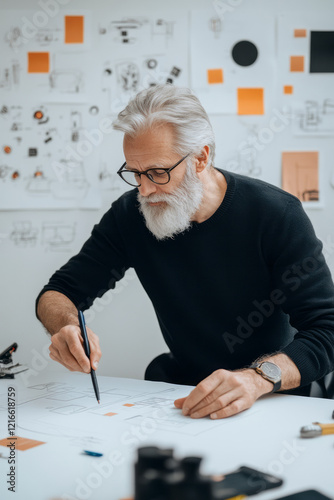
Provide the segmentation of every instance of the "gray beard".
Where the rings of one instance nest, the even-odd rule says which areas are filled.
[[[139,192],[137,198],[139,202],[139,210],[145,218],[145,222],[147,227],[158,240],[162,240],[171,238],[189,229],[191,225],[191,219],[199,208],[203,197],[203,186],[193,170],[192,165],[188,164],[184,178],[180,186],[171,193],[154,194],[144,198]],[[162,206],[150,206],[148,202],[154,203],[161,201],[167,202]]]

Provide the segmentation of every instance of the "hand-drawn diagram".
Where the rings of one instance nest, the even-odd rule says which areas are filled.
[[[330,98],[326,98],[321,101],[312,100],[308,100],[304,102],[303,106],[297,107],[294,112],[295,117],[293,130],[296,135],[314,135],[319,136],[334,135],[334,99]]]
[[[32,225],[32,221],[19,221],[14,223],[14,228],[10,235],[10,239],[15,243],[15,245],[24,247],[31,246],[35,246],[37,242],[38,233],[38,229]]]
[[[75,241],[76,233],[76,223],[68,224],[56,222],[46,222],[42,224],[41,238],[41,242],[43,246],[45,246],[46,251],[57,252],[71,251],[71,244]]]

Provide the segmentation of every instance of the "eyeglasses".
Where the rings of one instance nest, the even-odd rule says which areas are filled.
[[[156,184],[161,185],[167,184],[170,180],[170,172],[186,159],[190,155],[188,154],[179,160],[176,164],[169,168],[151,168],[145,171],[140,171],[126,168],[126,161],[116,173],[127,183],[132,186],[137,187],[141,186],[141,176],[144,175],[151,181]]]

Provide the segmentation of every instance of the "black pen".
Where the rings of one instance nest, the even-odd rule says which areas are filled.
[[[78,316],[81,333],[83,340],[84,347],[85,353],[89,360],[90,360],[90,348],[87,334],[84,316],[82,311],[78,310]],[[91,372],[90,372],[92,380],[93,386],[97,401],[100,405],[100,395],[95,370],[91,368]]]

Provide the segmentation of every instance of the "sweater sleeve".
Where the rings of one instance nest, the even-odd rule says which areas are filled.
[[[317,239],[312,225],[299,200],[291,198],[279,223],[271,228],[271,253],[269,260],[274,280],[274,287],[283,293],[282,309],[290,316],[290,323],[297,331],[292,342],[280,350],[292,359],[301,373],[301,386],[306,385],[334,370],[334,287],[330,272],[322,252],[322,243]]]
[[[99,224],[95,225],[93,229],[90,237],[84,244],[78,254],[74,256],[63,266],[53,274],[48,283],[41,291],[36,300],[36,316],[38,301],[42,294],[49,290],[57,291],[62,293],[66,296],[74,303],[76,307],[86,310],[91,306],[96,297],[100,297],[110,289],[115,288],[116,282],[123,278],[126,270],[130,267],[120,233],[118,229],[114,212],[113,206],[102,218]]]

